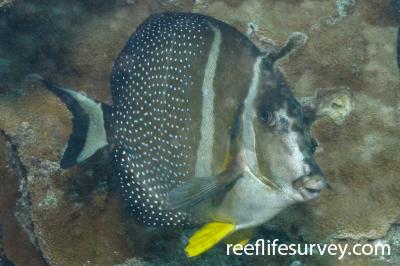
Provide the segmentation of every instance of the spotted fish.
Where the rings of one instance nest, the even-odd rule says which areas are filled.
[[[248,38],[228,24],[204,15],[185,13],[164,13],[151,16],[141,24],[127,42],[114,64],[111,79],[112,107],[64,87],[39,78],[45,86],[62,100],[73,114],[73,130],[61,162],[61,167],[69,168],[92,156],[99,149],[110,144],[112,148],[112,160],[115,174],[120,180],[120,188],[129,210],[139,221],[149,226],[182,226],[205,223],[206,225],[193,235],[186,249],[188,256],[196,256],[237,232],[243,232],[264,223],[291,204],[317,197],[325,184],[321,170],[313,158],[316,142],[310,135],[309,128],[304,119],[301,106],[294,97],[274,63],[289,52],[295,42],[289,40],[286,46],[271,56],[258,49]],[[236,237],[237,241],[242,243],[249,237],[245,237]]]

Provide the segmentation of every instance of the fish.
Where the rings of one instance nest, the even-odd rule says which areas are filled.
[[[297,38],[289,38],[285,46],[273,53],[265,53],[233,26],[208,16],[192,13],[167,12],[152,15],[143,22],[130,37],[113,65],[111,76],[112,105],[100,102],[77,91],[49,81],[39,76],[35,77],[65,104],[72,114],[72,132],[60,163],[61,168],[66,169],[81,163],[106,146],[110,147],[114,175],[120,180],[120,190],[128,210],[139,222],[152,227],[179,227],[183,228],[203,225],[189,240],[185,250],[188,257],[198,256],[223,241],[234,241],[245,244],[251,237],[252,230],[272,218],[285,208],[295,203],[317,198],[327,183],[322,171],[313,156],[318,142],[310,135],[310,124],[276,64],[302,41]]]

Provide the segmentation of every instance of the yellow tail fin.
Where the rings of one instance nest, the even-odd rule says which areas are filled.
[[[217,222],[210,222],[197,231],[189,240],[189,242],[185,249],[188,257],[193,257],[201,254],[208,250],[214,246],[220,241],[230,234],[235,231],[235,225],[233,224]]]

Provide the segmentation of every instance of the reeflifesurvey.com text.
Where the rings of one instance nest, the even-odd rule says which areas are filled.
[[[289,244],[283,243],[279,243],[279,239],[270,240],[258,239],[254,242],[245,244],[246,245],[238,244],[226,244],[226,255],[246,255],[250,256],[255,255],[264,255],[271,256],[280,255],[284,256],[291,255],[297,255],[301,256],[310,255],[328,255],[335,256],[340,260],[348,255],[363,256],[361,255],[370,256],[383,256],[390,255],[391,251],[391,248],[389,244],[378,243],[368,244],[370,243],[349,245],[350,244],[332,243],[317,244],[309,243],[295,243]]]

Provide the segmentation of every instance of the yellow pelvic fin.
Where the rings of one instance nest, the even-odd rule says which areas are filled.
[[[234,224],[218,222],[210,222],[197,231],[195,233],[189,240],[188,244],[185,249],[186,253],[188,257],[192,257],[200,255],[214,246],[220,241],[230,234],[236,229]]]
[[[250,238],[247,238],[240,240],[237,244],[241,246],[242,246],[242,249],[250,240]]]
[[[224,243],[229,244],[238,244],[242,246],[246,245],[250,240],[253,234],[254,229],[244,229],[233,233],[231,236],[227,237],[224,241]]]

